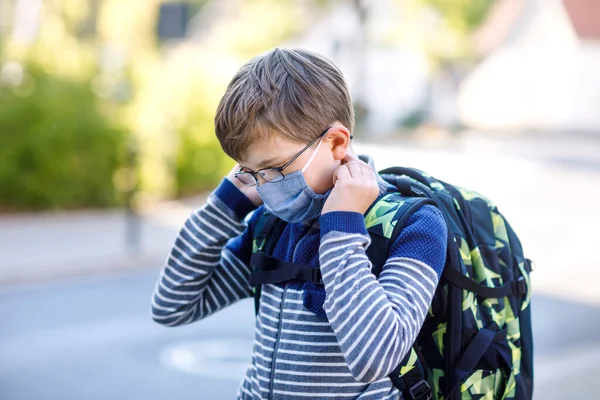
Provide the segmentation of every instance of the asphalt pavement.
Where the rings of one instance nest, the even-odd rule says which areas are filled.
[[[0,293],[0,320],[4,321],[0,335],[0,400],[93,400],[144,399],[169,400],[204,399],[217,400],[234,398],[241,376],[240,365],[247,365],[250,360],[254,314],[251,302],[241,303],[198,324],[176,328],[166,328],[154,323],[150,317],[150,300],[157,273],[139,271],[115,277],[87,277],[17,289],[8,289]],[[203,343],[207,340],[228,345],[234,342],[243,342],[235,347],[236,357],[227,357],[224,365],[233,365],[231,371],[218,377],[194,372],[193,364],[209,367],[210,363],[189,357],[189,343]],[[208,357],[223,363],[218,353]]]
[[[242,301],[204,320],[184,327],[166,328],[154,323],[149,316],[150,298],[158,271],[136,271],[118,276],[77,278],[55,283],[0,291],[0,320],[4,321],[0,335],[0,399],[5,400],[172,400],[222,400],[234,398],[239,383],[250,360],[253,335],[253,303],[249,300]],[[532,301],[534,327],[536,366],[536,399],[596,399],[599,383],[593,377],[600,355],[600,308],[538,295]]]

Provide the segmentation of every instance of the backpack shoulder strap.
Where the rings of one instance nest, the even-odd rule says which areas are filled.
[[[436,202],[424,182],[408,176],[402,176],[400,171],[394,171],[383,176],[385,180],[395,186],[399,191],[384,195],[371,209],[365,218],[365,224],[371,237],[371,245],[367,248],[366,253],[372,263],[372,272],[378,277],[381,273],[389,254],[391,244],[396,241],[409,218],[424,205],[429,204],[437,206]],[[411,349],[402,361],[389,375],[392,382],[402,393],[405,399],[420,400],[428,400],[432,398],[432,390],[428,382],[428,370],[426,362],[420,350],[419,345],[415,342]]]
[[[281,220],[273,214],[265,210],[258,220],[253,230],[253,252],[263,251],[267,247],[271,247],[275,245],[269,240],[271,231],[279,224]],[[268,250],[273,250],[269,248]]]
[[[253,256],[258,254],[267,255],[271,254],[277,242],[277,238],[281,235],[287,223],[268,211],[264,211],[258,220],[253,231],[253,241],[252,248]],[[254,285],[255,314],[258,314],[259,309],[262,285]]]
[[[397,191],[383,196],[370,210],[365,217],[365,224],[371,238],[371,243],[365,252],[372,264],[372,271],[375,276],[379,276],[388,257],[390,246],[398,237],[402,229],[410,217],[421,207],[426,204],[436,204],[432,200],[421,197],[407,197]]]

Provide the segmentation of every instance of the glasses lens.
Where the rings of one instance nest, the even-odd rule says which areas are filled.
[[[283,174],[279,171],[277,169],[271,168],[270,169],[266,169],[258,171],[258,174],[267,182],[277,182],[282,180],[283,178]]]
[[[254,185],[257,183],[256,180],[252,174],[245,172],[240,172],[235,174],[236,178],[240,180],[243,183],[247,185]]]

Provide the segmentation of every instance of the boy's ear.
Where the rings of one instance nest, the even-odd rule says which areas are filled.
[[[334,124],[329,130],[326,135],[324,140],[330,144],[333,156],[335,160],[342,160],[346,154],[349,150],[350,142],[350,132],[344,125],[340,124]]]

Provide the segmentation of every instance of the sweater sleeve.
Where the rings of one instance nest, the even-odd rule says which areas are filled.
[[[249,283],[250,268],[249,263],[252,246],[252,227],[260,211],[254,212],[247,225],[243,220],[255,207],[246,196],[225,178],[217,189],[209,196],[206,204],[191,214],[181,229],[162,269],[153,294],[151,316],[157,323],[167,326],[175,326],[187,324],[206,317],[219,310],[241,299],[252,296],[252,288]]]
[[[321,231],[320,262],[326,294],[324,308],[350,370],[356,381],[369,383],[384,378],[399,364],[410,349],[424,321],[445,262],[447,242],[447,227],[439,210],[433,206],[425,205],[411,216],[397,239],[390,247],[390,254],[378,279],[371,272],[371,264],[364,251],[370,245],[370,237],[365,227],[363,214],[348,212],[332,212],[320,216]]]

